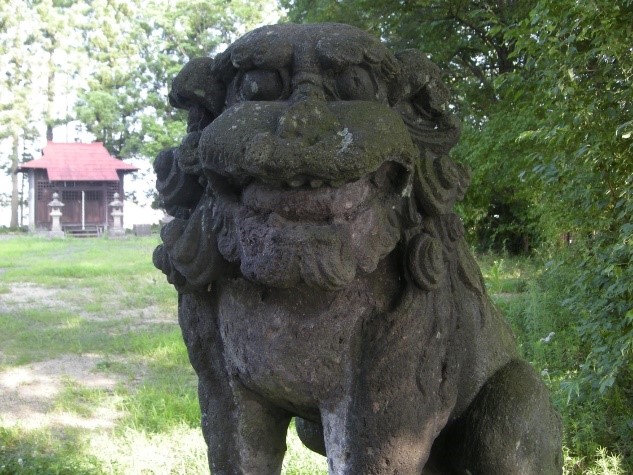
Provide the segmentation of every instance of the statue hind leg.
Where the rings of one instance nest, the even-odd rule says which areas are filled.
[[[527,362],[515,360],[498,370],[482,388],[466,413],[448,427],[437,441],[438,449],[432,456],[437,467],[451,467],[431,473],[445,473],[499,475],[553,475],[562,473],[561,432],[561,421],[550,400],[549,393],[539,376]]]

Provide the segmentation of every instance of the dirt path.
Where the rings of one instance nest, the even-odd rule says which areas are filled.
[[[17,426],[27,429],[36,429],[48,427],[74,427],[86,429],[103,429],[113,427],[119,414],[111,407],[107,405],[94,407],[89,416],[82,416],[59,409],[55,403],[65,387],[96,389],[106,391],[113,391],[118,381],[114,376],[96,372],[97,364],[104,360],[98,355],[65,355],[59,358],[10,368],[0,373],[0,420],[5,427]]]
[[[5,366],[0,371],[0,425],[7,427],[19,427],[29,430],[49,427],[53,428],[74,427],[88,430],[112,428],[120,414],[114,409],[113,398],[104,397],[99,399],[97,404],[91,406],[89,402],[83,403],[86,407],[85,414],[78,415],[76,411],[67,411],[59,402],[67,391],[95,390],[113,394],[117,384],[123,381],[124,377],[113,372],[104,372],[103,368],[106,357],[98,354],[66,354],[48,360],[21,365],[14,365],[15,354],[11,357],[0,350],[0,365]],[[67,297],[68,290],[41,286],[31,283],[15,283],[10,285],[10,291],[0,295],[0,311],[6,315],[16,315],[18,310],[35,308],[62,309],[76,314],[87,320],[99,320],[101,316],[85,313],[78,301],[70,301]],[[131,317],[123,311],[110,316],[111,319],[122,319]],[[140,319],[139,325],[155,323],[158,319],[149,317]],[[126,363],[124,358],[116,357],[117,362]],[[85,299],[91,297],[84,292],[81,296]],[[108,356],[106,361],[111,361],[114,357]]]

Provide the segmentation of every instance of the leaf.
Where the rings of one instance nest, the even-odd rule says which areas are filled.
[[[633,308],[631,308],[625,315],[624,317],[625,321],[629,324],[633,324]]]

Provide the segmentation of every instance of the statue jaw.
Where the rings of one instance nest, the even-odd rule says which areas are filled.
[[[338,290],[349,284],[359,272],[368,273],[376,269],[378,262],[395,248],[401,237],[401,230],[396,211],[401,205],[402,183],[410,180],[410,174],[394,164],[385,164],[378,172],[336,188],[324,185],[313,190],[309,184],[291,189],[277,187],[256,181],[249,184],[239,192],[214,192],[214,220],[219,231],[216,237],[219,251],[228,262],[239,262],[241,272],[246,279],[271,287],[286,288],[301,283],[326,290]],[[397,187],[391,180],[397,178]]]
[[[390,161],[383,164],[377,171],[357,180],[334,187],[324,182],[317,187],[308,179],[300,186],[264,183],[251,177],[242,187],[229,178],[209,173],[207,191],[189,219],[177,219],[166,225],[162,233],[163,244],[155,254],[155,263],[181,291],[206,290],[216,279],[236,275],[236,269],[247,280],[274,288],[287,288],[302,283],[324,290],[338,290],[348,285],[359,273],[373,273],[381,259],[394,250],[401,238],[400,211],[413,175],[398,162]]]

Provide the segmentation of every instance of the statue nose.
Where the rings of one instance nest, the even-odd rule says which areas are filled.
[[[307,145],[311,145],[325,137],[330,136],[340,130],[341,126],[337,118],[329,110],[321,84],[311,77],[307,77],[302,80],[293,81],[293,92],[289,102],[289,106],[279,117],[276,133],[281,139],[304,141]]]

